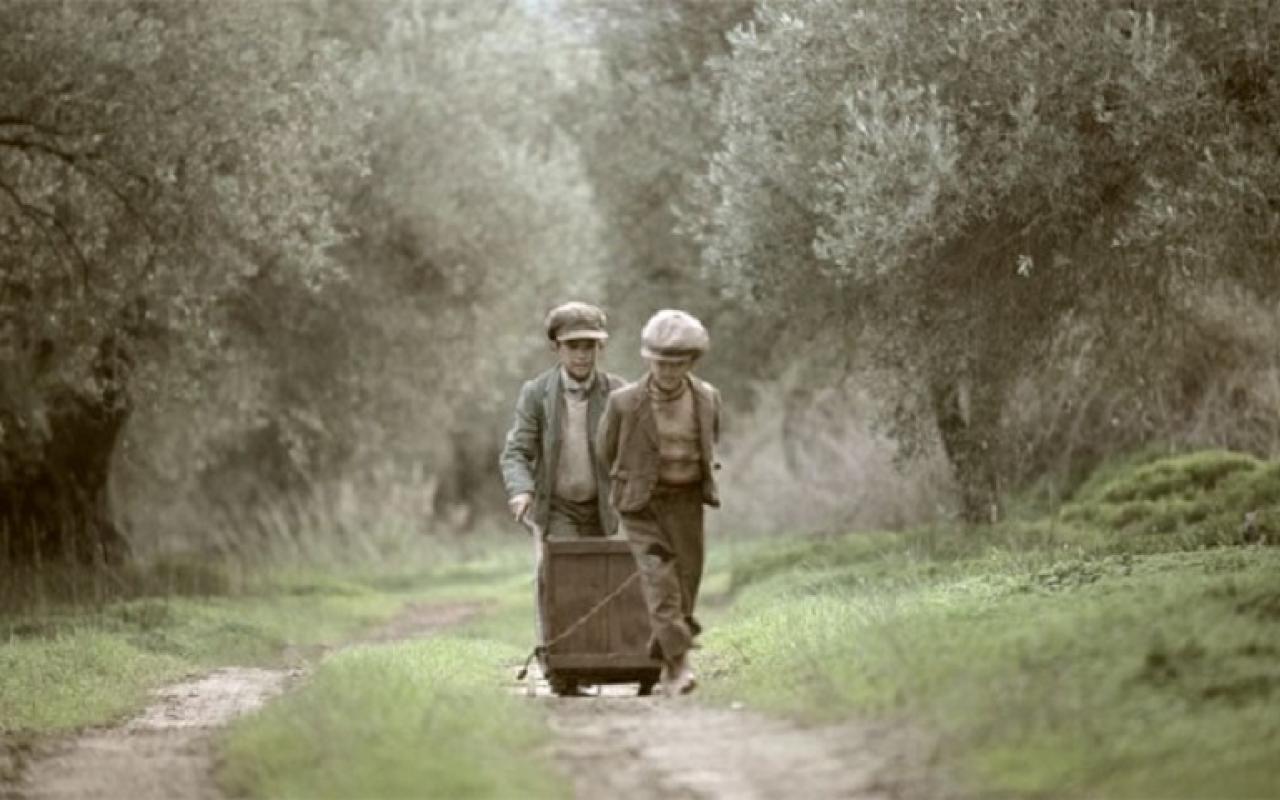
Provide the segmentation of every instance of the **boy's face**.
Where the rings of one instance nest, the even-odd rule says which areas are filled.
[[[665,391],[674,391],[690,372],[694,363],[694,358],[686,358],[677,360],[655,359],[647,359],[650,372],[656,384]]]
[[[555,343],[555,348],[560,364],[575,381],[585,381],[594,371],[599,353],[602,348],[601,342],[593,339],[574,339]]]

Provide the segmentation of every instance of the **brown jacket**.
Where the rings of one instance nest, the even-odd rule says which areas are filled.
[[[617,511],[624,513],[639,511],[649,503],[651,493],[658,480],[659,453],[657,428],[648,395],[648,376],[611,392],[597,434],[597,453],[608,469],[610,480],[610,502]],[[719,498],[714,472],[720,468],[713,452],[719,438],[721,400],[717,388],[695,377],[689,376],[695,401],[694,405],[698,420],[702,458],[702,491],[704,504],[719,507]]]

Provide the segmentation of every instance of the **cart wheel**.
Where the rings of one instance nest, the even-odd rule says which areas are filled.
[[[638,695],[644,697],[651,696],[655,687],[656,681],[651,679],[647,680],[643,680],[639,682]]]
[[[557,696],[575,696],[579,693],[577,680],[557,675],[549,675],[548,682],[552,693]]]

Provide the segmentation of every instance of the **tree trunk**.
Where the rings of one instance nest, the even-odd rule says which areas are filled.
[[[48,419],[48,436],[42,446],[26,452],[5,451],[2,456],[7,463],[17,465],[0,484],[0,532],[10,564],[36,565],[53,562],[91,564],[117,563],[128,555],[128,543],[112,520],[108,502],[107,485],[111,457],[128,414],[124,408],[109,408],[102,400],[92,401],[76,396],[59,397]]]
[[[109,564],[121,562],[129,553],[127,540],[114,523],[109,505],[107,487],[112,457],[130,409],[121,386],[128,359],[114,337],[108,337],[100,346],[92,370],[98,386],[108,387],[103,391],[89,393],[63,386],[51,392],[44,402],[44,414],[30,414],[14,408],[0,408],[7,435],[0,436],[0,553],[10,565],[38,565],[52,563]]]
[[[996,442],[994,438],[994,424],[985,424],[1000,417],[998,409],[987,407],[993,398],[977,400],[966,393],[964,385],[957,379],[933,381],[930,387],[930,398],[945,453],[950,463],[960,491],[962,520],[971,523],[994,523],[1000,519],[999,483],[995,460]]]

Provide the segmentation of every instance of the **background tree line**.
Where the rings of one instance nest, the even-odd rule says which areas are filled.
[[[222,529],[251,530],[285,498],[360,503],[418,525],[500,506],[493,459],[518,381],[547,360],[538,324],[546,307],[569,296],[602,302],[615,321],[609,368],[636,373],[635,332],[653,309],[679,304],[708,320],[715,348],[705,370],[739,406],[729,431],[731,456],[750,459],[749,431],[776,425],[786,474],[800,483],[815,474],[814,454],[842,455],[832,430],[868,429],[904,457],[935,452],[947,464],[958,514],[989,519],[1009,492],[1046,477],[1065,481],[1112,452],[1155,442],[1217,443],[1272,454],[1280,441],[1276,333],[1280,115],[1276,101],[1280,10],[1267,0],[1042,4],[987,0],[953,4],[876,0],[456,2],[452,0],[195,4],[5,0],[0,6],[0,523],[5,559],[109,561],[165,541],[210,548]]]

